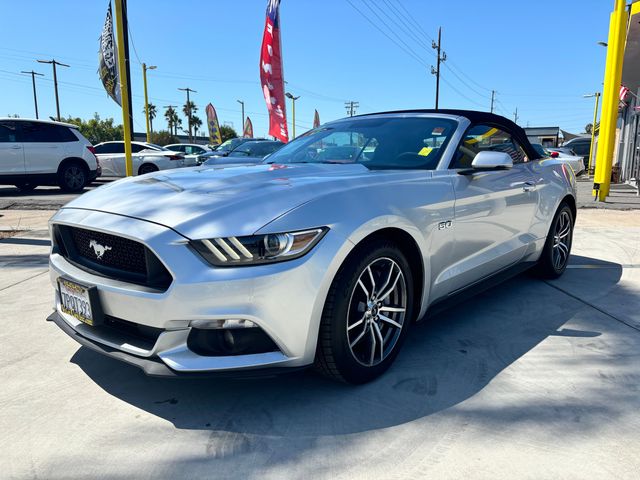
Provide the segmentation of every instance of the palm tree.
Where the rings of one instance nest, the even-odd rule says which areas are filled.
[[[181,120],[179,119],[177,111],[173,107],[169,106],[166,110],[164,115],[167,122],[169,131],[173,134],[177,135],[177,129],[181,124]]]
[[[150,132],[153,133],[153,121],[155,118],[157,114],[157,110],[155,105],[151,103],[148,104],[149,110],[149,111]],[[143,113],[146,117],[147,112],[146,111],[146,107],[143,107]],[[165,112],[165,116],[166,118],[166,114]]]
[[[197,116],[193,115],[191,119],[191,122],[194,129],[194,136],[197,137],[198,130],[199,130],[202,125],[202,120]]]
[[[197,112],[198,108],[193,101],[189,101],[184,103],[183,110],[184,115],[187,117],[188,122],[188,126],[187,130],[189,137],[189,141],[192,142],[192,137],[191,132],[193,123],[192,120],[192,116]]]

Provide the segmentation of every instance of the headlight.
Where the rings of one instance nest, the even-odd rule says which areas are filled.
[[[237,266],[263,264],[289,260],[301,257],[311,250],[320,240],[328,230],[327,226],[303,231],[236,237],[217,238],[192,241],[191,246],[211,264],[217,266]]]

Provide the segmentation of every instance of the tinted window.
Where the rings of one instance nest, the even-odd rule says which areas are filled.
[[[103,153],[107,154],[120,153],[124,153],[124,144],[122,143],[106,143],[102,145],[96,151],[96,153]]]
[[[145,149],[146,147],[142,145],[137,144],[133,144],[131,145],[132,151],[133,153],[137,153]],[[121,153],[124,153],[124,144],[122,144],[123,152]]]
[[[18,141],[17,128],[16,123],[11,121],[2,121],[0,124],[0,142],[5,143],[12,143]]]
[[[23,142],[67,142],[78,141],[77,137],[71,132],[69,128],[59,125],[31,122],[21,122]]]
[[[383,117],[364,118],[342,120],[308,132],[279,149],[268,158],[269,163],[359,163],[370,169],[435,169],[450,138],[457,126],[457,122],[447,119],[428,117],[410,117],[406,118],[385,116]]]
[[[452,162],[450,168],[470,168],[473,160],[478,153],[482,151],[498,151],[508,153],[511,157],[514,164],[526,162],[528,160],[524,151],[517,141],[508,133],[492,126],[484,125],[477,125],[470,128],[465,135]]]

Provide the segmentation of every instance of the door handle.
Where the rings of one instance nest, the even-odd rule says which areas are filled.
[[[20,145],[15,145],[10,148],[12,149],[20,149],[23,147]]]
[[[534,190],[535,190],[536,185],[535,182],[529,181],[523,183],[523,191],[526,192],[530,192]]]

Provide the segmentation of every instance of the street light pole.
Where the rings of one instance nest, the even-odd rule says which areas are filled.
[[[295,139],[296,137],[295,113],[295,104],[296,100],[300,98],[300,96],[295,96],[288,92],[285,95],[286,97],[291,99],[292,101],[292,138]]]
[[[593,93],[595,94],[584,95],[584,98],[591,98],[595,97],[595,103],[593,123],[592,124],[591,141],[589,153],[589,158],[587,168],[587,176],[593,175],[593,152],[595,141],[595,134],[597,119],[598,109],[599,105],[599,101],[601,94],[600,92]]]
[[[50,60],[37,60],[38,63],[51,64],[53,67],[54,89],[55,93],[56,108],[57,116],[57,120],[60,121],[60,117],[59,98],[58,94],[57,75],[56,66],[58,65],[66,67],[70,67],[70,65],[65,64],[58,62],[54,59]]]
[[[240,105],[241,103],[241,109],[242,121],[241,126],[242,132],[242,136],[244,136],[245,119],[244,106],[245,106],[244,101],[238,100],[237,101]]]
[[[144,93],[145,105],[146,127],[146,137],[147,143],[151,143],[150,132],[150,126],[149,109],[148,98],[147,85],[147,81],[146,70],[152,70],[158,68],[155,66],[147,66],[146,63],[142,63],[143,75]]]
[[[44,76],[44,75],[39,73],[32,70],[33,71],[26,72],[28,71],[21,71],[21,73],[28,74],[30,74],[32,78],[33,90],[34,101],[35,111],[35,116],[37,120],[39,117],[38,112],[37,95],[36,90],[35,75]]]
[[[190,92],[197,93],[197,91],[193,90],[188,87],[186,88],[178,88],[178,90],[183,91],[185,91],[187,95],[187,103],[188,125],[188,129],[189,141],[192,142],[192,128],[191,123],[192,111],[190,103]]]

